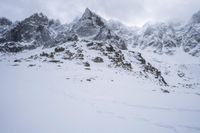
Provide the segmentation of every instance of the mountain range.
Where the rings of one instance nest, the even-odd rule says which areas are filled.
[[[90,10],[91,9],[86,8],[82,16],[78,19],[68,24],[62,24],[57,20],[50,19],[45,15],[41,13],[36,13],[21,21],[12,22],[3,16],[0,20],[0,51],[3,53],[18,53],[27,50],[32,50],[38,48],[46,49],[55,47],[55,51],[50,53],[37,53],[41,56],[48,57],[52,60],[58,51],[66,51],[61,59],[78,59],[82,60],[83,64],[89,64],[90,61],[103,62],[104,57],[109,60],[107,66],[121,67],[126,70],[135,71],[138,67],[138,72],[149,77],[153,76],[161,85],[168,85],[162,75],[160,70],[155,67],[141,55],[141,51],[145,51],[148,53],[153,53],[159,55],[164,55],[173,56],[177,51],[181,51],[191,56],[198,58],[200,55],[200,11],[193,15],[188,23],[184,24],[178,23],[179,24],[169,23],[156,23],[152,24],[148,23],[140,28],[129,27],[119,22],[113,21],[112,20],[108,21]],[[91,55],[90,50],[96,50],[96,58]],[[68,50],[72,48],[74,52]],[[62,48],[62,45],[67,48]]]
[[[199,47],[200,39],[200,11],[196,13],[191,17],[190,21],[185,24],[177,23],[179,24],[169,23],[156,23],[152,24],[148,23],[140,28],[136,28],[128,27],[119,22],[113,21],[107,21],[87,8],[80,19],[71,23],[67,24],[62,24],[58,21],[47,19],[49,18],[41,13],[36,13],[25,19],[14,23],[9,20],[5,18],[0,18],[0,35],[1,51],[8,52],[13,50],[8,47],[16,47],[16,52],[25,49],[33,49],[39,46],[49,47],[56,46],[63,43],[67,41],[79,40],[83,38],[90,40],[109,41],[109,43],[113,43],[115,45],[120,49],[124,50],[128,48],[127,47],[131,48],[148,49],[153,52],[160,54],[173,54],[177,49],[181,49],[185,52],[193,56],[200,56],[200,45]]]

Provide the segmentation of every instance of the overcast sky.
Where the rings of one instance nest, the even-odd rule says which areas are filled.
[[[181,21],[188,20],[192,14],[200,10],[200,0],[0,0],[0,16],[4,16],[10,19],[15,20],[21,20],[27,17],[36,12],[42,12],[50,18],[60,19],[62,23],[67,23],[72,21],[76,17],[81,15],[84,11],[86,7],[90,8],[93,11],[100,15],[106,19],[113,19],[118,20],[126,24],[131,25],[135,25],[139,26],[143,25],[146,21],[170,21],[172,20],[177,21]]]

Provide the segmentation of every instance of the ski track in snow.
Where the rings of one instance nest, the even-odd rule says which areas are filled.
[[[90,104],[92,107],[96,109],[96,112],[102,115],[108,115],[123,120],[129,119],[133,119],[136,121],[143,122],[159,127],[168,129],[176,133],[178,133],[178,129],[176,128],[185,128],[194,130],[199,131],[200,129],[200,127],[194,127],[186,125],[171,125],[163,123],[155,122],[149,119],[147,119],[144,117],[140,117],[124,114],[126,115],[120,114],[118,114],[117,111],[106,111],[99,109],[98,108],[99,103],[102,104],[110,104],[115,106],[116,105],[121,105],[125,106],[123,108],[131,107],[132,108],[138,108],[142,110],[146,110],[165,111],[170,112],[170,113],[174,111],[181,112],[187,112],[196,113],[200,113],[200,109],[196,109],[180,108],[175,108],[156,106],[135,105],[129,103],[113,100],[109,101],[104,99],[89,99],[78,97],[68,94],[64,91],[59,93],[63,94],[71,99]],[[200,114],[196,114],[199,115],[200,115]]]

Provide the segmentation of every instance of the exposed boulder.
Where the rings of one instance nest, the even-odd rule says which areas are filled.
[[[65,48],[61,47],[57,47],[53,50],[56,52],[62,52],[66,49]]]
[[[83,62],[84,66],[86,67],[90,67],[90,66],[89,62]]]
[[[54,54],[56,53],[53,52],[49,53],[49,54],[45,52],[43,52],[39,55],[43,57],[54,58]]]
[[[104,62],[103,59],[104,58],[98,57],[93,58],[95,59],[91,59],[96,63],[100,63]]]
[[[68,60],[72,60],[74,57],[75,53],[70,52],[70,50],[66,50],[65,54],[63,58],[63,59]]]

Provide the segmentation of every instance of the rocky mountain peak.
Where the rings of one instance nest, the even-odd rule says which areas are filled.
[[[192,16],[192,22],[195,23],[200,23],[200,10]]]
[[[38,25],[47,25],[49,21],[47,17],[47,16],[42,13],[36,13],[27,18],[23,21],[21,22],[25,22],[26,24],[26,22],[31,23]]]
[[[94,24],[100,26],[104,26],[104,23],[102,18],[95,13],[93,12],[88,8],[86,8],[85,11],[82,16],[80,20],[81,21],[89,21]]]
[[[4,36],[4,43],[5,41],[7,42],[11,41],[18,42],[24,42],[28,43],[33,42],[38,46],[44,44],[46,41],[51,39],[50,34],[48,29],[49,21],[47,17],[41,13],[36,13],[23,20],[7,31]]]
[[[82,19],[86,19],[91,17],[95,15],[94,14],[89,8],[86,8],[85,11],[82,16]]]
[[[12,22],[8,19],[4,17],[1,17],[0,20],[0,26],[7,26],[12,24]]]
[[[73,32],[77,34],[82,37],[85,37],[94,36],[101,30],[99,29],[105,25],[104,22],[104,20],[99,16],[90,10],[91,9],[86,8],[85,11],[82,16],[77,22],[73,24],[72,28],[72,32]]]

